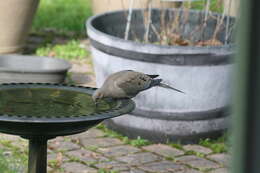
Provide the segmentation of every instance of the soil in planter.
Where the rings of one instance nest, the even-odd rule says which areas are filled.
[[[223,43],[216,39],[203,40],[195,42],[193,42],[190,40],[182,38],[181,35],[177,34],[169,34],[168,36],[164,36],[159,43],[153,43],[156,44],[164,45],[175,46],[219,46],[223,45]]]
[[[161,37],[160,41],[152,42],[149,43],[160,45],[175,46],[196,46],[200,47],[205,46],[219,46],[223,45],[223,43],[217,39],[211,38],[213,39],[206,40],[202,40],[194,42],[190,40],[182,38],[183,37],[179,34],[171,33],[173,34],[163,35],[159,37]],[[136,39],[134,40],[137,41],[141,42],[140,40]],[[144,41],[143,43],[145,43]]]

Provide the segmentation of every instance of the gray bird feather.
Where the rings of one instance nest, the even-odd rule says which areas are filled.
[[[163,79],[155,79],[160,75],[153,75],[145,74],[143,73],[130,70],[123,70],[125,71],[120,71],[112,74],[107,78],[101,87],[101,88],[97,89],[93,95],[93,99],[95,102],[99,99],[106,98],[114,98],[112,99],[121,98],[132,98],[134,97],[140,92],[156,86],[174,90],[183,93],[185,93],[182,91],[174,88],[166,84],[161,83]]]

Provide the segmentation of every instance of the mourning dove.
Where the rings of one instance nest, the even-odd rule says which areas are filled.
[[[155,79],[160,75],[150,75],[130,70],[123,70],[125,71],[120,71],[112,74],[107,78],[101,87],[95,91],[92,97],[94,102],[95,102],[96,104],[99,99],[108,98],[116,99],[125,98],[132,98],[136,96],[139,92],[146,90],[155,86],[157,86],[165,88],[174,90],[183,93],[185,93],[182,91],[174,88],[168,85],[161,83],[163,79]]]

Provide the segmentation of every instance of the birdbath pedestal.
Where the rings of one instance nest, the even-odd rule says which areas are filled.
[[[101,101],[96,108],[91,97],[96,88],[72,86],[57,84],[16,83],[10,84],[0,84],[0,132],[17,135],[29,140],[29,150],[28,173],[46,173],[47,167],[47,141],[58,136],[70,135],[83,132],[96,125],[106,119],[111,118],[131,112],[134,109],[135,105],[133,101],[129,99],[125,99],[112,101]]]

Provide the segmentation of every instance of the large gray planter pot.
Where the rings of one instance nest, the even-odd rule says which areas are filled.
[[[160,74],[161,78],[167,83],[186,92],[186,95],[162,88],[154,88],[144,92],[135,98],[136,108],[132,113],[124,116],[112,119],[106,122],[109,127],[131,137],[135,137],[140,136],[154,141],[161,142],[173,141],[192,142],[204,137],[212,137],[218,135],[228,128],[229,117],[228,108],[230,101],[230,82],[232,67],[231,56],[233,52],[232,44],[220,46],[199,47],[187,46],[164,46],[152,44],[146,44],[135,42],[131,40],[135,37],[143,38],[144,28],[141,10],[134,10],[132,19],[130,41],[124,40],[124,34],[126,22],[126,16],[124,11],[119,11],[107,13],[95,16],[89,19],[87,23],[87,33],[91,41],[91,46],[97,82],[97,86],[100,87],[108,75],[121,70],[130,69],[152,74]],[[204,12],[192,11],[191,10],[189,20],[182,29],[184,37],[190,34],[205,17]],[[208,21],[208,26],[203,30],[197,32],[194,39],[210,39],[213,33],[216,25],[215,19],[211,18]],[[160,10],[154,9],[152,12],[152,20],[155,27],[160,28]],[[224,41],[225,37],[225,25],[220,30],[218,37],[219,41]],[[166,16],[173,16],[177,10],[169,10]],[[151,33],[150,39],[155,39],[154,33]]]

